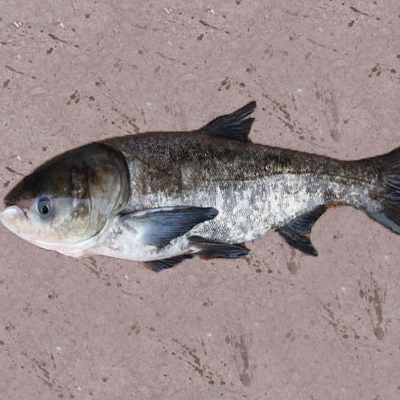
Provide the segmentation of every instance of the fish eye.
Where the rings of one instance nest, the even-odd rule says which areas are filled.
[[[37,200],[37,208],[40,214],[44,216],[46,216],[50,213],[51,209],[51,200],[49,196],[40,196]]]

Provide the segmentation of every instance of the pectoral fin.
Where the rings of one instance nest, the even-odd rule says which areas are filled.
[[[141,211],[128,213],[121,216],[121,221],[124,226],[140,235],[142,240],[143,245],[152,245],[160,248],[166,246],[174,239],[186,233],[196,225],[203,222],[214,218],[219,212],[213,208],[189,207],[165,207],[163,208],[152,209]]]
[[[231,259],[238,258],[244,256],[248,254],[250,250],[240,245],[236,244],[232,244],[215,241],[198,236],[192,236],[188,238],[194,255],[206,258],[227,258]]]
[[[288,223],[278,230],[280,234],[285,240],[289,244],[299,250],[309,255],[316,256],[319,254],[312,244],[310,238],[311,230],[314,224],[321,215],[325,212],[327,208],[323,205],[317,207],[313,210],[294,219]]]

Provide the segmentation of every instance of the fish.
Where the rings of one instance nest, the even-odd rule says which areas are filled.
[[[400,148],[380,156],[350,161],[339,160],[325,156],[253,143],[249,138],[256,102],[252,101],[231,114],[221,115],[195,131],[165,132],[150,132],[117,137],[91,143],[65,152],[49,160],[21,180],[4,198],[5,209],[0,214],[1,223],[15,235],[39,247],[73,257],[105,256],[142,262],[154,272],[171,268],[192,257],[234,259],[246,256],[250,252],[245,243],[261,237],[268,231],[276,231],[292,247],[307,255],[317,256],[317,251],[311,241],[311,231],[315,223],[330,207],[351,206],[366,213],[370,217],[396,234],[400,234]]]

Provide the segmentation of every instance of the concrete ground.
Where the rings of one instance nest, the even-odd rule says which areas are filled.
[[[42,399],[354,399],[379,400],[400,398],[400,303],[399,280],[400,238],[350,207],[328,211],[313,229],[313,240],[320,254],[318,258],[307,257],[288,247],[276,233],[250,243],[251,255],[242,260],[190,261],[156,275],[138,263],[102,258],[74,259],[33,247],[0,227],[0,399]],[[400,44],[399,9],[397,1],[244,1],[155,1],[0,0],[0,182],[1,198],[24,175],[53,155],[93,140],[150,130],[182,130],[196,128],[218,115],[230,112],[254,98],[258,103],[251,140],[350,160],[384,153],[400,145]]]

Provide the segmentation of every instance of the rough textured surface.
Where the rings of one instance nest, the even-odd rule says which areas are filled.
[[[135,263],[102,258],[76,260],[35,248],[0,228],[0,395],[7,399],[188,399],[242,398],[255,399],[397,399],[400,394],[399,238],[355,209],[333,209],[321,217],[313,231],[313,241],[320,254],[318,258],[306,257],[289,248],[277,234],[270,234],[251,244],[252,254],[242,261],[190,261],[157,275]],[[377,155],[400,145],[399,114],[400,29],[397,0],[340,2],[327,1],[245,2],[149,2],[43,1],[2,1],[0,18],[1,124],[0,178],[1,196],[23,175],[40,163],[57,153],[93,140],[145,130],[196,128],[221,113],[229,112],[255,98],[259,104],[251,137],[255,141],[347,159]]]

